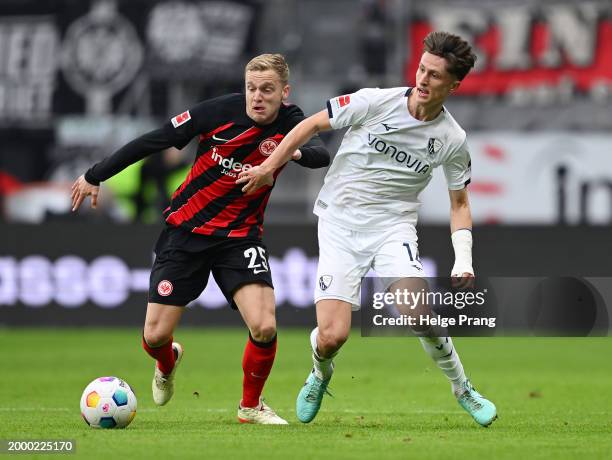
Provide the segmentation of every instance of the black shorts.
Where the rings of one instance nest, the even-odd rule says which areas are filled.
[[[237,308],[233,300],[233,294],[242,285],[253,283],[263,283],[273,287],[267,251],[261,240],[253,238],[233,238],[208,236],[190,233],[178,227],[168,227],[162,231],[155,247],[156,258],[150,275],[149,302],[170,305],[183,306],[196,299],[206,287],[211,271],[218,285],[232,308]]]

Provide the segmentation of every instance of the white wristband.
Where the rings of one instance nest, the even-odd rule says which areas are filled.
[[[455,263],[451,272],[451,276],[461,276],[465,273],[469,273],[473,275],[474,271],[472,265],[472,246],[473,242],[471,230],[463,228],[465,229],[460,229],[452,233],[451,238],[455,254]]]

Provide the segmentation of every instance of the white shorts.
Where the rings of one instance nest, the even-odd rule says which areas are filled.
[[[361,282],[372,267],[378,277],[397,279],[408,277],[425,277],[418,253],[417,235],[415,227],[408,223],[385,228],[381,232],[373,231],[368,232],[352,230],[320,218],[318,226],[319,260],[314,298],[315,302],[325,299],[338,299],[351,303],[354,311],[360,309]]]

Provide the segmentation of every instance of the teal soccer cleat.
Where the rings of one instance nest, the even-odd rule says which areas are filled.
[[[323,380],[315,376],[314,369],[309,375],[296,400],[296,414],[299,420],[304,423],[309,423],[315,418],[320,408],[324,394],[332,395],[326,390],[331,379]]]
[[[454,394],[456,396],[459,403],[472,417],[476,422],[482,426],[487,427],[497,418],[496,406],[490,401],[485,398],[474,389],[469,380],[466,380],[459,391]]]

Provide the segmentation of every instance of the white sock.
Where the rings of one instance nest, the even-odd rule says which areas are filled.
[[[329,358],[324,358],[320,357],[317,348],[318,326],[310,333],[310,341],[313,353],[312,354],[314,372],[316,377],[322,380],[326,380],[330,379],[333,373],[334,366],[333,361],[333,357]]]
[[[460,390],[463,384],[467,379],[460,359],[453,345],[451,337],[419,337],[423,348],[447,377],[451,383],[453,394]]]

